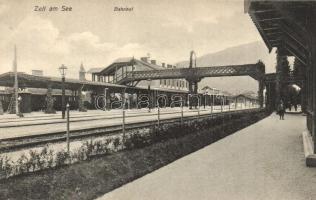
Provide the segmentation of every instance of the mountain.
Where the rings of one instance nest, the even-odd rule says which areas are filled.
[[[214,53],[207,54],[197,58],[196,62],[198,67],[216,66],[227,65],[235,65],[242,64],[255,63],[259,60],[263,61],[266,66],[266,73],[270,73],[275,71],[275,57],[276,57],[274,53],[269,54],[268,50],[264,43],[258,41],[228,48]],[[202,88],[206,86],[213,87],[218,89],[227,91],[231,93],[239,93],[246,92],[250,91],[257,92],[258,88],[258,83],[254,79],[244,76],[246,77],[227,77],[205,78],[199,83],[199,88]],[[189,61],[183,61],[176,64],[177,67],[189,67]]]

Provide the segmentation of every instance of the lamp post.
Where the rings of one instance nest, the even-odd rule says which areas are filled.
[[[188,95],[188,104],[190,111],[192,108],[192,101],[191,103],[192,99],[191,97],[192,95],[190,92]]]
[[[126,89],[125,87],[122,93],[122,127],[123,135],[122,142],[123,140],[123,145],[125,145],[126,135],[125,125],[126,123],[126,118],[125,103],[126,103],[125,94]]]
[[[204,110],[206,108],[207,100],[208,91],[205,91],[204,96]]]
[[[214,108],[213,108],[215,105],[215,88],[212,88],[213,91],[212,96],[212,104],[211,111],[212,113]]]
[[[148,100],[149,98],[148,112],[151,112],[151,103],[152,105],[151,100],[152,102],[151,93],[151,88],[150,87],[151,83],[151,79],[147,79],[148,87]]]
[[[157,108],[157,116],[158,118],[157,117],[158,127],[158,132],[160,128],[160,108],[159,104],[158,99],[156,99],[157,103],[156,101],[157,106],[156,104]]]
[[[183,115],[184,117],[183,108],[183,103],[181,103],[181,127],[183,124]]]
[[[67,103],[66,107],[67,111],[67,132],[66,130],[67,136],[67,152],[69,156],[70,154],[70,143],[69,134],[70,130],[70,126],[69,122],[70,123],[69,108],[69,104]]]
[[[203,106],[205,110],[206,98],[206,93],[204,91],[203,96],[203,100],[204,98]]]
[[[224,100],[224,95],[221,95],[221,112],[223,112]]]
[[[192,108],[192,101],[191,103],[192,99],[191,98],[192,94],[190,92],[188,95],[188,104],[190,111]]]
[[[128,93],[128,110],[130,110],[131,106],[130,107],[131,101],[131,94]]]
[[[60,73],[62,78],[62,108],[61,106],[62,114],[62,119],[65,119],[65,77],[67,69],[67,67],[66,66],[62,64],[59,68]]]
[[[107,106],[108,101],[107,103],[108,95],[107,97],[108,93],[109,92],[107,92],[109,88],[104,88],[104,109],[102,110],[106,111],[104,110],[108,110],[108,104]]]
[[[201,104],[199,96],[197,96],[198,98],[198,118],[200,118],[200,104]]]
[[[21,110],[22,97],[20,96],[19,95],[17,101],[18,99],[17,103],[18,101],[18,111],[17,115],[20,117],[23,117],[23,114]]]

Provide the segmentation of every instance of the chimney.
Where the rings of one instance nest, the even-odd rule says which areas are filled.
[[[141,60],[147,63],[148,63],[148,57],[141,57]]]
[[[157,65],[156,64],[156,60],[151,60],[151,64]]]
[[[163,64],[162,62],[162,67],[165,68],[166,67],[164,62]]]
[[[86,80],[85,76],[86,72],[84,68],[82,63],[81,62],[79,73],[79,80],[84,81]]]

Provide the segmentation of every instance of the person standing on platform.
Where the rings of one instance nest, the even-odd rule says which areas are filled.
[[[284,104],[281,100],[278,106],[277,111],[280,117],[280,120],[284,120],[285,108]]]

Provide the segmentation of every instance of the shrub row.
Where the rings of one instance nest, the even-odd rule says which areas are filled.
[[[105,155],[120,150],[121,141],[119,137],[113,138],[105,138],[102,140],[91,140],[83,142],[81,146],[73,152],[67,153],[66,151],[62,150],[54,152],[51,148],[50,150],[48,144],[40,151],[30,150],[27,155],[23,154],[15,161],[13,161],[7,156],[0,156],[0,179],[27,173],[38,171],[45,169],[55,168],[74,163],[81,161],[88,160],[92,157],[99,154],[103,154]]]

